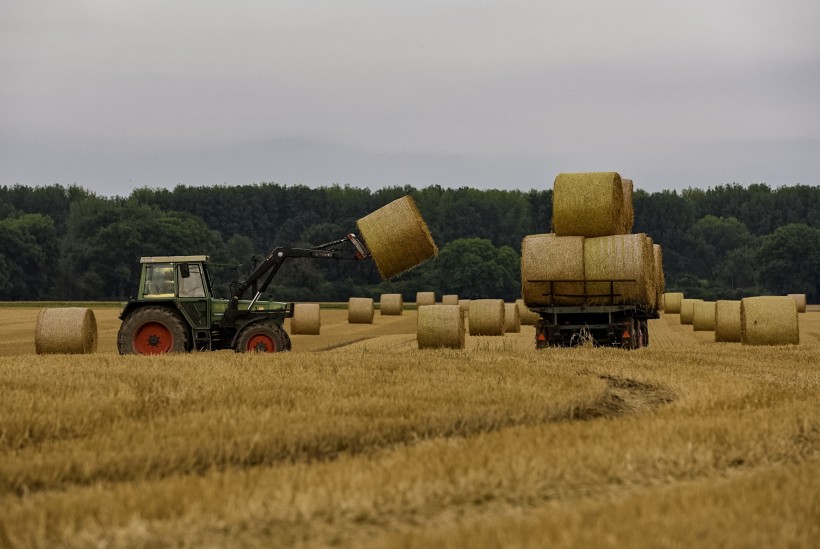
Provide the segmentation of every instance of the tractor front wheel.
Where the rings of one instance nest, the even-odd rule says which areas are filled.
[[[133,311],[123,320],[118,334],[117,345],[120,354],[141,354],[145,355],[162,354],[172,352],[186,352],[190,350],[190,337],[188,327],[178,313],[168,307],[156,306],[144,306]]]
[[[286,332],[276,324],[272,322],[257,322],[244,328],[240,333],[236,341],[235,352],[264,352],[268,353],[290,351],[289,338]]]

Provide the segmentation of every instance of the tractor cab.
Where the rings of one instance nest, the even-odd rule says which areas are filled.
[[[209,260],[208,256],[200,255],[198,256],[168,256],[142,257],[140,261],[142,269],[139,293],[139,299],[149,300],[158,299],[164,300],[178,298],[207,298],[212,297],[211,286],[205,265]]]

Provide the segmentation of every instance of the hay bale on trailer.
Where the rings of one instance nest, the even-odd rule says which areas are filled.
[[[405,196],[390,203],[358,220],[357,226],[373,258],[379,272],[384,279],[388,279],[414,267],[428,259],[438,254],[438,249],[421,214],[411,196]]]
[[[592,280],[634,280],[634,282],[615,282],[612,290],[617,296],[614,303],[627,304],[642,304],[650,308],[656,307],[654,255],[652,242],[645,234],[617,235],[584,239],[584,266],[587,295],[604,295],[608,297],[588,297],[587,303],[600,304],[609,302],[610,282],[588,282]]]
[[[349,299],[348,306],[348,324],[372,324],[374,316],[374,302],[372,298],[363,298],[353,297]]]
[[[96,351],[98,338],[96,318],[92,310],[87,308],[71,307],[67,308],[44,308],[39,311],[35,327],[35,349],[37,354],[88,354]]]
[[[505,303],[505,333],[520,333],[521,327],[521,320],[519,308],[517,303]]]
[[[291,334],[296,335],[319,335],[321,326],[321,312],[319,303],[296,303],[294,306],[294,314],[291,320]]]
[[[794,299],[796,304],[798,314],[799,313],[806,313],[807,301],[806,294],[788,294],[788,296]]]
[[[624,191],[620,175],[614,172],[595,172],[591,173],[561,173],[555,178],[553,194],[553,230],[557,236],[575,236],[596,237],[626,233],[627,222],[626,218],[627,212],[624,203]]]
[[[624,228],[621,234],[627,234],[631,233],[634,225],[633,189],[634,191],[633,181],[630,179],[623,179],[622,177],[621,181],[623,193],[624,216]]]
[[[419,349],[432,348],[448,348],[463,349],[465,345],[465,332],[464,315],[460,305],[429,305],[419,309],[417,321],[417,341]]]
[[[436,299],[435,292],[417,292],[416,297],[416,303],[417,307],[428,305],[432,305],[436,304]]]
[[[379,302],[380,310],[380,314],[383,316],[399,316],[403,314],[403,298],[402,294],[381,294]]]
[[[578,236],[559,237],[552,233],[526,236],[522,242],[521,268],[522,284],[522,296],[525,304],[529,306],[562,305],[576,305],[584,303],[582,297],[556,297],[553,303],[549,295],[550,284],[543,282],[530,282],[534,280],[559,280],[577,281],[552,284],[553,294],[583,295],[584,286],[584,237]]]
[[[716,300],[715,342],[741,342],[741,323],[740,316],[741,302],[738,300]]]
[[[534,325],[540,319],[540,315],[530,310],[525,304],[523,299],[519,299],[515,301],[518,305],[518,308],[522,325]]]
[[[693,310],[693,331],[714,331],[716,324],[716,306],[714,301],[698,301],[700,302],[695,302]]]
[[[695,302],[704,301],[700,299],[691,299],[685,298],[681,300],[680,319],[680,323],[684,325],[692,325],[694,318],[694,308]]]
[[[796,303],[793,298],[786,296],[761,296],[741,299],[741,342],[745,345],[774,345],[799,344],[799,323]]]
[[[665,286],[665,277],[663,267],[663,256],[662,247],[657,244],[653,244],[653,252],[655,272],[655,279],[656,297],[657,307],[661,310],[665,310],[665,302],[664,298]]]
[[[664,312],[670,314],[680,314],[681,310],[681,303],[684,298],[684,294],[679,292],[668,292],[664,294]]]
[[[471,300],[469,314],[469,333],[473,336],[504,336],[506,324],[505,319],[505,305],[503,299],[479,299],[477,300]]]
[[[459,301],[459,299],[458,295],[449,294],[447,295],[443,295],[441,303],[447,305],[458,305]]]

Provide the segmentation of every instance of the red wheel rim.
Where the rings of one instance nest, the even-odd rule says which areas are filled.
[[[173,348],[174,340],[173,334],[165,325],[158,322],[149,322],[139,327],[136,332],[133,339],[133,346],[136,353],[146,355],[168,353]]]
[[[273,338],[265,334],[258,334],[251,337],[248,341],[246,348],[247,352],[276,352],[276,346]]]

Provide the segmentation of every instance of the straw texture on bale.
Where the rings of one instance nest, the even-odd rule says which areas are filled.
[[[505,333],[519,333],[521,330],[521,320],[519,308],[517,303],[505,303]]]
[[[319,335],[321,326],[321,316],[320,305],[316,303],[298,303],[294,305],[294,314],[291,320],[291,333],[294,335]]]
[[[717,300],[716,305],[715,342],[741,342],[741,329],[740,314],[741,302],[738,300]]]
[[[98,338],[96,318],[92,310],[87,308],[73,307],[69,308],[44,308],[39,311],[35,328],[35,349],[37,354],[88,354],[96,351]]]
[[[515,301],[518,305],[519,312],[521,325],[534,325],[540,319],[540,315],[530,310],[525,304],[523,299],[519,299]]]
[[[631,233],[634,225],[633,190],[634,190],[633,181],[630,179],[622,179],[621,180],[623,194],[624,218],[624,227],[623,234],[627,234]]]
[[[381,294],[379,301],[380,314],[383,316],[399,316],[403,314],[403,298],[402,294]]]
[[[620,176],[614,172],[597,172],[593,173],[561,173],[555,178],[553,196],[553,230],[557,236],[575,236],[596,237],[626,233],[627,222],[626,217],[627,213],[624,203],[624,190]]]
[[[374,316],[374,302],[372,298],[362,298],[354,297],[349,299],[348,306],[348,323],[353,324],[372,324]]]
[[[504,336],[506,324],[505,319],[505,302],[501,299],[479,299],[477,300],[471,300],[469,314],[469,334],[475,336]]]
[[[530,306],[559,305],[577,305],[583,302],[583,297],[566,297],[556,296],[553,303],[549,296],[550,284],[543,282],[530,282],[536,280],[568,280],[576,282],[553,283],[554,294],[583,295],[584,285],[584,237],[577,236],[559,237],[551,233],[526,236],[522,242],[521,268],[522,284],[522,296],[525,303]]]
[[[669,314],[680,314],[681,310],[681,303],[684,297],[684,294],[679,292],[669,292],[664,294],[664,311]]]
[[[465,315],[467,315],[469,312],[470,299],[459,299],[458,303]]]
[[[653,244],[653,254],[655,273],[655,283],[657,307],[662,310],[664,310],[665,304],[663,297],[665,290],[665,277],[663,267],[663,255],[661,246],[657,244]]]
[[[741,303],[741,342],[746,345],[774,345],[799,344],[799,325],[797,307],[794,299],[788,296],[759,296],[761,297],[742,298]]]
[[[616,295],[615,302],[626,304],[644,304],[653,309],[656,304],[654,256],[652,241],[645,234],[617,235],[584,239],[584,267],[586,280],[608,280],[612,279],[633,280],[635,282],[618,282],[614,284],[613,290]],[[588,303],[594,304],[609,303],[610,286],[609,282],[586,282],[587,295],[605,295],[605,297],[588,297]]]
[[[418,308],[425,305],[432,305],[436,304],[436,299],[435,292],[417,292],[416,297],[416,304]]]
[[[693,313],[693,331],[714,331],[716,324],[716,305],[714,301],[699,301],[694,304]]]
[[[694,318],[694,308],[695,302],[704,301],[700,299],[691,299],[685,298],[681,300],[680,319],[680,323],[684,325],[692,325]]]
[[[806,311],[807,301],[806,294],[788,294],[788,296],[793,298],[795,301],[798,313],[805,313]]]
[[[419,349],[432,348],[448,348],[463,349],[465,345],[465,327],[463,310],[457,305],[429,305],[419,309],[417,321],[417,341]]]
[[[412,197],[405,196],[390,203],[358,220],[357,225],[382,277],[388,279],[412,268],[438,254],[438,249]]]
[[[441,303],[443,304],[450,305],[456,305],[460,302],[459,301],[458,295],[454,295],[450,294],[451,295],[444,295],[443,294]]]

